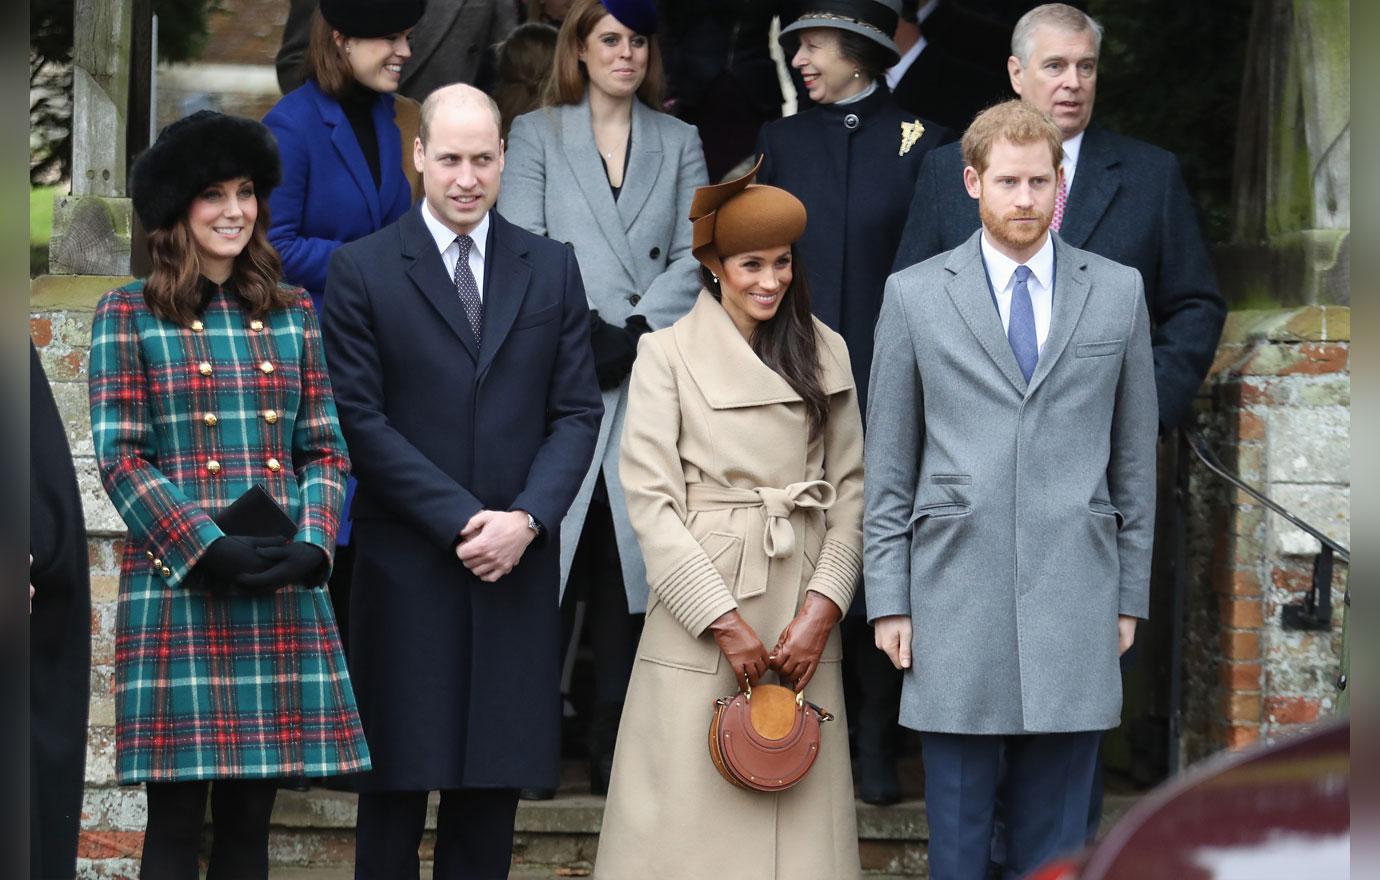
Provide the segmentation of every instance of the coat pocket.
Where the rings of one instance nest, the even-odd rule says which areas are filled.
[[[919,526],[923,520],[967,516],[973,511],[969,505],[961,502],[946,501],[920,504],[913,509],[910,526],[913,530]]]
[[[737,589],[743,549],[743,540],[741,536],[726,531],[709,531],[700,542],[711,563],[721,576],[729,591],[737,598]]]
[[[1117,530],[1120,531],[1124,524],[1124,516],[1114,505],[1107,501],[1095,499],[1089,502],[1089,511],[1096,515],[1107,516],[1114,517]]]
[[[963,474],[935,474],[930,476],[929,483],[937,485],[969,485],[972,481],[972,476]]]
[[[510,331],[514,331],[540,325],[549,322],[557,317],[561,308],[561,303],[555,303],[545,307],[520,315],[515,319]]]
[[[1099,342],[1081,343],[1076,346],[1076,358],[1109,356],[1120,353],[1124,347],[1124,340],[1118,339]]]

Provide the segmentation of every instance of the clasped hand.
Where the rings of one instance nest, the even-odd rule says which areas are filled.
[[[302,542],[285,542],[279,538],[225,535],[212,542],[196,565],[209,576],[207,583],[213,591],[223,591],[234,585],[253,592],[271,592],[293,584],[317,587],[322,585],[328,560],[324,551],[314,545]]]
[[[763,643],[737,610],[727,612],[711,624],[709,629],[738,680],[748,684],[757,682],[771,668],[797,692],[803,691],[816,672],[830,633],[843,613],[832,601],[820,594],[808,590],[805,602],[780,635],[775,647],[768,654]]]
[[[456,555],[466,568],[483,582],[494,583],[513,570],[536,534],[528,525],[528,517],[525,511],[500,511],[482,510],[470,519],[460,534],[460,541],[455,548]]]

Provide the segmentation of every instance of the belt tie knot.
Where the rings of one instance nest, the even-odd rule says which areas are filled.
[[[768,558],[788,558],[795,552],[796,534],[789,517],[798,509],[828,510],[836,500],[836,491],[830,483],[821,480],[793,483],[783,488],[761,487],[752,490],[760,497],[766,518],[766,527],[763,534],[763,549]]]

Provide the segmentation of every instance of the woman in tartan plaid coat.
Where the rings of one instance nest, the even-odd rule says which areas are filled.
[[[107,293],[96,310],[91,353],[90,392],[95,450],[105,489],[130,530],[122,559],[116,631],[116,750],[120,783],[147,782],[149,814],[141,874],[143,878],[195,878],[201,823],[210,789],[214,832],[209,878],[267,877],[267,824],[279,777],[333,775],[369,769],[370,763],[328,596],[320,587],[328,574],[348,464],[328,380],[316,317],[305,291],[280,285],[281,266],[265,235],[267,195],[279,177],[278,155],[271,134],[257,122],[204,111],[168,126],[131,172],[133,204],[148,231],[153,265],[149,279]],[[291,540],[226,535],[213,517],[254,485],[261,485],[297,525]]]

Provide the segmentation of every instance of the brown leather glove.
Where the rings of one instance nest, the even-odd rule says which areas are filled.
[[[722,615],[709,625],[708,629],[714,637],[720,650],[732,668],[740,688],[746,683],[755,683],[763,676],[769,667],[769,660],[764,644],[736,609]]]
[[[801,692],[814,675],[831,631],[841,618],[842,612],[834,602],[817,592],[807,591],[805,602],[783,631],[770,656],[771,666],[781,677],[783,681],[792,681],[794,691]]]

